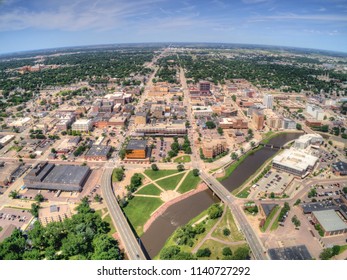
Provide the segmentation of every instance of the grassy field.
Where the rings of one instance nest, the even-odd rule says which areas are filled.
[[[266,231],[268,227],[271,223],[271,222],[274,218],[278,212],[281,207],[280,206],[276,206],[275,209],[273,209],[268,217],[267,217],[263,227],[261,227],[261,231],[264,232]],[[275,220],[274,223],[276,222]]]
[[[276,218],[273,223],[270,229],[270,231],[274,231],[278,228],[279,224],[279,216],[277,217]]]
[[[179,193],[184,193],[196,188],[199,183],[201,180],[199,176],[195,176],[193,175],[193,171],[190,171],[189,173],[182,183],[178,190]]]
[[[346,249],[347,251],[347,244],[345,245],[340,246],[339,254],[343,253]]]
[[[160,195],[161,191],[160,189],[153,184],[150,184],[146,186],[135,193],[136,194],[153,195]]]
[[[156,180],[166,176],[171,175],[179,172],[175,169],[173,170],[160,170],[156,171],[150,170],[145,170],[144,173],[153,180]]]
[[[181,245],[179,246],[182,252],[191,252],[194,247],[195,246],[204,238],[211,229],[219,220],[219,219],[212,220],[207,218],[203,221],[206,221],[205,228],[206,229],[204,233],[197,235],[196,236],[194,240],[194,244],[193,248],[188,246],[189,245]],[[172,246],[177,245],[175,241],[174,241],[177,230],[172,233],[172,234],[168,239],[162,249],[163,250],[164,248]],[[186,224],[192,225],[207,215],[207,210],[205,210],[197,216],[191,220]],[[160,253],[154,258],[155,259],[159,259]]]
[[[159,206],[163,204],[163,202],[160,198],[142,197],[134,197],[124,209],[123,209],[127,217],[136,231],[140,237],[143,233],[143,227],[144,225],[150,217],[150,216]]]
[[[180,174],[167,178],[157,181],[155,182],[164,189],[167,190],[174,190],[178,184],[185,174],[186,173],[180,173]]]
[[[188,155],[183,155],[185,156],[180,156],[175,159],[174,158],[174,162],[178,163],[183,162],[181,163],[186,163],[191,162],[191,157]]]
[[[229,245],[223,244],[219,242],[214,240],[208,239],[202,244],[201,248],[209,248],[211,251],[211,253],[210,257],[200,258],[199,259],[205,260],[209,259],[210,260],[214,260],[223,259],[223,256],[222,251],[224,247],[228,247],[234,252],[237,248],[244,247],[248,247],[248,245],[247,244],[235,245]]]
[[[240,241],[244,240],[244,238],[242,234],[238,229],[236,225],[232,214],[230,209],[226,208],[227,213],[224,216],[222,220],[212,234],[212,237],[215,237],[221,240],[229,242]],[[223,233],[223,228],[228,228],[231,232],[229,236],[225,236]]]

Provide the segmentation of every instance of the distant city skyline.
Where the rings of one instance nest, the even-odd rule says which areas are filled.
[[[296,47],[336,51],[347,53],[347,2],[343,0],[310,0],[302,1],[294,0],[290,1],[270,0],[205,0],[197,1],[189,0],[181,1],[159,0],[104,0],[100,1],[84,0],[73,1],[69,0],[0,0],[0,53],[7,53],[21,51],[75,46],[122,43],[161,42],[207,42],[253,44]]]

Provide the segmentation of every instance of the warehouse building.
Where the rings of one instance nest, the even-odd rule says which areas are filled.
[[[81,191],[89,176],[91,171],[88,166],[62,165],[57,165],[46,162],[41,162],[34,167],[24,178],[24,183],[28,189],[40,189],[51,190],[74,191]]]
[[[300,177],[306,176],[314,167],[319,158],[308,154],[300,150],[288,149],[273,158],[272,164],[274,168],[293,174]]]
[[[347,233],[347,225],[341,218],[335,210],[329,209],[330,210],[316,211],[312,212],[312,218],[314,222],[314,223],[318,223],[322,228],[324,231],[324,236],[329,236]]]

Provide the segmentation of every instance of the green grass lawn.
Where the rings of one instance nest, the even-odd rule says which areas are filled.
[[[347,251],[347,244],[345,245],[340,246],[339,254],[343,253],[346,249]]]
[[[191,157],[188,155],[183,155],[185,156],[180,156],[175,159],[174,158],[174,162],[178,163],[180,162],[184,163],[191,162]]]
[[[261,227],[261,231],[264,232],[266,231],[268,227],[271,223],[271,222],[278,212],[281,207],[280,206],[276,206],[271,212],[269,216],[266,219],[265,223],[263,227]],[[276,221],[273,222],[276,223]],[[270,229],[271,231],[271,228]]]
[[[174,176],[157,181],[155,182],[164,189],[167,190],[174,190],[178,184],[185,174],[183,172],[179,174]]]
[[[212,220],[207,217],[204,219],[205,223],[205,232],[196,236],[194,240],[194,244],[192,248],[187,245],[181,245],[179,246],[182,252],[188,252],[190,253],[194,247],[195,246],[206,236],[211,229],[220,219],[220,218]],[[163,250],[164,248],[172,246],[177,245],[175,241],[175,236],[178,229],[176,229],[168,239],[162,249]],[[205,210],[188,222],[187,224],[192,225],[204,217],[207,216],[207,210]],[[159,259],[160,253],[153,259]]]
[[[163,202],[160,198],[142,197],[134,197],[124,209],[123,209],[127,217],[139,236],[143,235],[143,227],[144,225],[150,217],[150,216],[159,206],[163,204]]]
[[[212,234],[212,237],[215,237],[221,240],[229,242],[240,241],[244,240],[244,238],[242,234],[238,229],[235,223],[234,218],[229,208],[226,208],[227,213],[224,216],[222,220]],[[224,227],[225,228],[229,229],[231,233],[230,234],[229,236],[224,236],[223,231]]]
[[[239,245],[227,245],[214,240],[208,239],[202,244],[201,248],[208,248],[211,250],[211,254],[210,257],[200,258],[199,259],[205,260],[209,259],[210,260],[214,260],[223,259],[223,256],[222,251],[224,247],[229,247],[232,251],[233,253],[237,248],[244,247],[248,247],[248,246],[245,242],[244,246],[243,244]]]
[[[144,173],[153,180],[156,180],[166,176],[171,175],[179,172],[175,169],[173,170],[162,170],[154,171],[150,169],[146,170],[145,169]]]
[[[250,190],[251,186],[250,186],[248,187],[247,187],[240,191],[236,196],[239,198],[247,198],[250,193]]]
[[[146,186],[135,193],[136,194],[153,195],[160,195],[161,191],[160,189],[153,184],[150,184]]]
[[[195,176],[193,175],[193,171],[190,171],[189,173],[182,183],[178,190],[179,193],[184,193],[196,188],[199,183],[201,180],[199,176]]]

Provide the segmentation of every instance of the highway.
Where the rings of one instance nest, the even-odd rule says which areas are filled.
[[[261,260],[268,259],[267,255],[264,254],[265,250],[263,247],[261,242],[258,237],[249,224],[245,215],[235,204],[235,198],[231,196],[230,192],[218,181],[213,177],[207,174],[203,171],[200,171],[200,176],[216,195],[230,208],[240,229],[244,235],[249,245],[253,255],[256,260]]]
[[[123,243],[129,259],[134,260],[147,260],[131,228],[118,203],[112,188],[111,179],[113,168],[105,168],[104,172],[101,179],[101,190],[111,217],[122,242]]]

